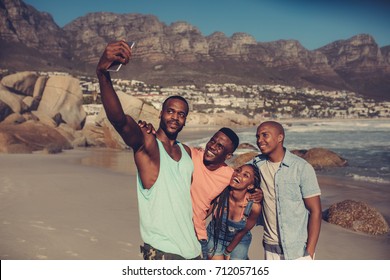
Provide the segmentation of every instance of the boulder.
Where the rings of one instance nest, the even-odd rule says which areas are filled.
[[[43,124],[53,127],[53,128],[58,126],[54,119],[48,115],[44,112],[40,111],[32,111],[31,114]]]
[[[258,150],[257,147],[249,143],[241,143],[237,148],[237,149],[241,149],[252,150],[256,151]]]
[[[27,105],[24,104],[22,100],[23,100],[24,96],[13,93],[6,88],[5,86],[1,85],[0,86],[0,101],[6,104],[11,108],[14,113],[22,113],[28,109]]]
[[[253,121],[244,115],[240,114],[226,113],[212,113],[208,114],[204,113],[191,113],[191,111],[187,119],[187,124],[192,125],[211,125],[226,126],[249,125],[254,125]]]
[[[106,147],[105,139],[104,130],[102,126],[97,126],[90,124],[86,124],[82,131],[81,130],[82,134],[74,140],[73,145],[76,146],[80,146],[80,145],[84,146],[105,147]]]
[[[317,170],[329,167],[342,167],[347,165],[347,161],[336,153],[326,149],[322,148],[313,148],[306,151],[307,150],[292,150],[291,152],[301,157],[307,161]]]
[[[32,151],[37,151],[42,150],[46,147],[50,145],[55,145],[57,150],[59,146],[62,149],[71,149],[72,147],[70,143],[55,129],[40,122],[31,121],[27,121],[19,125],[9,124],[0,124],[0,152],[5,153],[9,152],[13,145],[24,145],[28,147]]]
[[[125,114],[129,115],[134,118],[135,121],[142,120],[152,124],[157,129],[159,125],[159,111],[152,106],[145,103],[141,100],[136,98],[121,91],[118,91],[117,94],[124,110]],[[119,149],[122,149],[127,147],[120,135],[116,131],[108,120],[104,109],[102,109],[97,116],[95,120],[96,124],[102,127],[101,131],[105,142],[107,147]]]
[[[52,118],[54,118],[58,113],[61,114],[63,121],[76,130],[81,129],[84,125],[86,117],[86,114],[82,106],[83,101],[82,98],[82,91],[78,79],[70,76],[53,76],[48,79],[37,111],[45,114]]]
[[[38,107],[40,102],[40,97],[39,97],[25,96],[22,101],[28,109],[28,111],[33,111],[37,110]]]
[[[18,113],[14,113],[7,116],[2,123],[3,124],[19,124],[25,122],[26,120],[23,115],[22,115]]]
[[[34,91],[34,87],[38,78],[38,74],[35,72],[31,72],[25,71],[27,72],[21,72],[13,74],[6,76],[1,80],[1,84],[3,85],[12,91],[22,95],[33,96]]]
[[[35,98],[39,98],[39,100],[41,99],[43,92],[44,89],[46,85],[47,79],[48,81],[48,76],[39,76],[35,83],[34,88],[33,95],[31,95]]]
[[[4,102],[0,100],[0,122],[1,122],[8,116],[13,113],[13,111],[9,105]]]
[[[246,163],[251,160],[256,156],[260,153],[259,152],[253,151],[252,151],[236,156],[238,157],[234,157],[229,165],[230,165],[234,168],[236,168]]]
[[[374,235],[384,234],[389,232],[389,226],[384,218],[377,210],[363,202],[350,200],[344,200],[344,201],[331,205],[326,214],[325,219],[330,223],[338,225],[343,227],[349,229],[356,231]]]
[[[29,147],[24,143],[18,142],[13,135],[10,134],[1,130],[1,127],[0,130],[0,153],[7,153],[11,154],[20,153],[27,154],[32,153],[32,149]]]

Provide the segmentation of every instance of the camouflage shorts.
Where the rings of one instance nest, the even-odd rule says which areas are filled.
[[[140,250],[143,255],[144,260],[184,260],[186,259],[181,256],[176,254],[168,253],[161,251],[147,244],[145,242],[143,246],[140,246]],[[197,258],[195,259],[200,259],[198,258]]]

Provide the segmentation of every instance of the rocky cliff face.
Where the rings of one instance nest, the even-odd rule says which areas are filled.
[[[51,15],[47,13],[43,13],[38,11],[33,7],[18,0],[0,0],[0,12],[2,16],[0,19],[0,38],[4,41],[10,43],[20,43],[30,48],[38,49],[41,53],[45,53],[63,57],[70,58],[70,51],[65,32],[55,24]]]
[[[388,68],[389,65],[373,37],[367,34],[361,34],[346,40],[342,40],[331,43],[317,50],[326,56],[329,64],[333,69],[342,71],[365,72],[371,72],[371,70]]]
[[[56,25],[49,14],[40,12],[19,0],[0,0],[0,10],[5,16],[0,19],[0,42],[3,50],[0,54],[0,67],[14,66],[16,70],[31,70],[31,65],[62,68],[68,71],[81,70],[94,76],[94,68],[107,43],[119,39],[137,41],[131,66],[123,68],[117,77],[130,77],[150,83],[171,84],[189,83],[232,82],[244,84],[275,83],[290,85],[352,90],[381,99],[390,99],[390,54],[389,47],[379,48],[374,39],[370,35],[362,34],[346,40],[336,41],[314,51],[307,50],[296,40],[282,40],[264,43],[257,42],[250,34],[238,33],[228,37],[220,31],[204,37],[197,28],[186,22],[177,22],[166,25],[153,15],[100,13],[92,13],[74,20],[62,29]],[[26,56],[25,48],[35,52]],[[58,57],[66,60],[57,61]]]

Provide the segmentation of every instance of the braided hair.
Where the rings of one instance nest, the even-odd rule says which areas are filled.
[[[227,241],[227,234],[228,230],[227,221],[229,214],[229,200],[231,188],[232,187],[228,186],[221,192],[221,194],[214,199],[211,203],[213,206],[212,210],[213,216],[212,214],[213,234],[214,238],[213,251],[214,253],[216,251],[219,239],[220,232],[223,230],[224,234],[222,241]],[[254,180],[253,184],[255,189],[260,189],[260,173],[257,165],[251,164],[244,164],[252,167],[254,175]],[[226,216],[223,220],[223,213],[226,208]],[[225,226],[223,229],[223,224]]]

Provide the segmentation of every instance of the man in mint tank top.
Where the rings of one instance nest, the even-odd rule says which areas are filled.
[[[125,114],[112,84],[110,75],[107,69],[114,63],[128,64],[131,54],[131,49],[127,43],[123,41],[108,44],[98,63],[96,71],[100,86],[102,102],[108,118],[128,146],[134,150],[134,159],[138,170],[137,179],[137,192],[139,208],[141,234],[144,244],[140,249],[145,259],[197,259],[200,255],[200,246],[196,236],[192,219],[192,208],[190,192],[191,178],[194,167],[190,155],[189,147],[183,145],[176,140],[178,134],[184,126],[189,109],[187,101],[179,96],[171,96],[164,101],[160,115],[160,125],[155,135],[148,133],[146,128],[141,128],[133,118]]]

